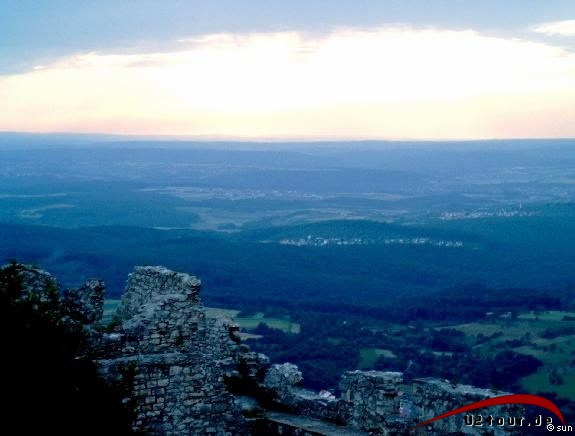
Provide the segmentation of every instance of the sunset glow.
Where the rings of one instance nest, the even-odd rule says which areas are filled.
[[[133,54],[88,53],[62,58],[48,65],[40,65],[25,73],[0,76],[0,130],[38,132],[98,132],[128,134],[190,135],[203,137],[357,139],[365,138],[466,139],[517,137],[575,137],[575,55],[561,48],[532,41],[489,36],[470,30],[459,31],[389,26],[370,30],[341,29],[325,34],[304,33],[295,31],[239,34],[219,33],[176,41],[170,50]]]

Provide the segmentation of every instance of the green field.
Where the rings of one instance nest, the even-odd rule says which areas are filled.
[[[522,385],[526,390],[528,392],[555,392],[560,397],[566,398],[572,401],[575,399],[575,372],[560,375],[562,381],[561,384],[555,385],[550,385],[549,378],[549,368],[545,365],[535,373],[523,379]]]
[[[206,307],[206,316],[209,318],[223,317],[222,316],[231,318],[240,325],[243,330],[251,330],[256,328],[261,323],[265,323],[268,327],[281,330],[287,333],[298,334],[300,333],[300,325],[287,319],[270,317],[266,317],[264,313],[258,312],[251,316],[247,317],[237,317],[239,311],[235,310],[216,308],[210,308]]]
[[[206,315],[207,318],[216,318],[225,317],[234,319],[238,315],[240,311],[238,310],[227,309],[219,308],[206,307],[204,308]]]
[[[375,363],[380,357],[389,358],[394,358],[397,356],[391,351],[386,349],[372,348],[364,348],[360,350],[360,362],[358,366],[359,369],[372,369]]]
[[[544,312],[539,312],[537,313],[533,312],[521,314],[517,316],[517,320],[525,320],[548,321],[555,322],[560,321],[571,322],[575,321],[575,312],[559,311],[546,311]],[[573,318],[573,320],[565,320],[565,318]]]
[[[215,318],[224,317],[231,318],[240,325],[243,330],[252,330],[257,327],[260,323],[265,323],[268,327],[278,329],[288,333],[296,334],[300,333],[300,325],[286,319],[270,317],[266,317],[264,313],[260,312],[248,317],[237,317],[240,311],[238,310],[218,308],[208,307],[204,307],[207,318]],[[111,320],[121,300],[119,299],[106,299],[104,302],[104,308],[103,323],[109,323]],[[249,335],[250,338],[255,335]]]
[[[240,311],[231,309],[208,307],[204,307],[207,318],[214,319],[223,317],[232,319],[240,325],[242,329],[240,336],[242,340],[255,339],[261,338],[263,336],[250,333],[246,331],[250,328],[254,328],[260,323],[255,320],[265,320],[266,324],[271,327],[271,323],[278,326],[274,327],[289,333],[289,327],[286,321],[273,318],[260,317],[261,314],[255,314],[252,318],[244,317],[236,318]],[[297,332],[292,331],[292,333],[299,333],[299,325],[293,323],[292,326],[297,326]],[[250,325],[252,327],[246,327],[246,325]]]
[[[528,393],[553,392],[562,397],[575,401],[575,336],[569,329],[575,328],[575,312],[557,311],[547,311],[545,312],[532,312],[520,314],[514,320],[497,318],[475,323],[463,324],[450,327],[465,333],[469,340],[479,342],[476,347],[486,354],[495,354],[506,349],[510,349],[515,352],[532,356],[544,363],[536,372],[521,379],[521,385]],[[519,341],[523,343],[518,346],[513,342],[507,341]],[[481,335],[489,337],[480,341]]]

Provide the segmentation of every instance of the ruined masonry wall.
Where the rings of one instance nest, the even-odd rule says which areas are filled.
[[[122,323],[113,334],[103,334],[96,327],[102,315],[104,284],[98,280],[90,280],[78,289],[67,290],[62,294],[66,318],[85,329],[93,340],[94,352],[103,358],[97,361],[102,376],[112,381],[124,381],[132,390],[124,400],[136,412],[132,429],[151,435],[201,434],[206,435],[248,435],[250,430],[234,398],[227,390],[224,378],[246,388],[257,398],[272,402],[271,409],[281,409],[283,413],[269,412],[252,423],[253,433],[272,431],[283,434],[319,434],[442,435],[447,434],[500,435],[521,434],[521,427],[503,426],[467,427],[464,415],[457,415],[412,431],[415,425],[463,405],[506,393],[455,384],[432,378],[414,380],[413,386],[403,386],[403,373],[374,371],[349,371],[344,374],[340,383],[341,397],[308,391],[297,386],[303,377],[297,366],[288,363],[271,365],[268,358],[239,344],[238,326],[225,319],[207,320],[200,299],[200,281],[192,276],[174,272],[162,267],[137,267],[129,278],[119,311]],[[47,302],[57,290],[57,283],[47,272],[25,265],[19,265],[18,270],[22,276],[24,293],[35,293]],[[477,414],[505,417],[521,417],[526,414],[522,406],[512,405],[472,411]]]
[[[205,365],[200,356],[195,357],[188,354],[173,353],[156,355],[134,356],[112,360],[100,361],[103,374],[112,377],[120,373],[133,370],[133,391],[129,399],[136,412],[136,418],[134,422],[134,429],[144,431],[148,434],[175,435],[188,434],[242,434],[244,423],[235,410],[232,396],[228,394],[223,385],[223,379],[217,366]]]
[[[504,395],[509,393],[497,393],[489,389],[482,389],[467,385],[454,384],[433,378],[416,379],[413,384],[413,402],[419,410],[420,414],[419,422],[422,422],[446,412],[460,407],[464,405],[499,395]],[[438,434],[460,433],[478,435],[520,435],[524,432],[519,428],[506,425],[501,427],[497,426],[470,427],[465,425],[465,414],[459,414],[433,423],[431,427]],[[520,417],[525,416],[524,406],[518,405],[509,405],[507,406],[498,406],[475,410],[469,413],[478,414],[505,417]]]
[[[200,295],[201,285],[201,281],[194,276],[182,273],[178,273],[161,266],[138,266],[129,274],[127,283],[118,312],[121,317],[125,319],[129,319],[144,308],[154,298],[171,294],[185,296],[188,301],[193,305],[201,305]]]
[[[344,374],[340,384],[341,398],[326,398],[292,385],[293,381],[298,379],[298,368],[290,364],[276,365],[271,367],[266,378],[266,385],[277,393],[278,402],[296,415],[309,417],[345,425],[349,429],[354,429],[359,433],[386,435],[406,435],[410,434],[433,435],[455,434],[490,435],[503,435],[522,434],[517,427],[508,426],[496,427],[470,427],[465,425],[465,415],[459,415],[435,422],[412,432],[413,427],[420,423],[467,404],[507,393],[499,393],[491,390],[453,384],[433,378],[415,380],[412,386],[404,386],[403,381],[403,374],[399,372],[365,371],[349,371]],[[507,417],[520,417],[525,415],[523,406],[499,406],[476,412],[488,415]],[[297,427],[297,418],[291,423]]]
[[[126,400],[131,402],[136,413],[136,418],[133,424],[134,429],[148,434],[167,435],[194,434],[240,435],[245,433],[245,423],[224,383],[224,372],[233,364],[238,347],[230,335],[230,327],[225,320],[214,321],[206,319],[199,296],[201,283],[195,277],[171,271],[162,267],[138,267],[130,275],[118,313],[123,317],[122,326],[118,333],[121,338],[120,352],[115,358],[99,361],[103,374],[112,378],[132,372],[133,382],[133,393]]]
[[[393,418],[399,418],[400,401],[400,390],[403,379],[403,374],[399,372],[361,371],[351,371],[344,374],[340,386],[342,397],[349,405],[349,424],[357,428],[368,430],[384,429],[390,426]]]
[[[92,324],[98,322],[102,319],[105,288],[104,281],[97,279],[89,279],[80,288],[64,290],[63,298],[70,316],[81,321],[85,324]]]

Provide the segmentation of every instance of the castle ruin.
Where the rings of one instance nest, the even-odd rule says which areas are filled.
[[[99,371],[102,377],[111,381],[129,381],[130,391],[124,402],[134,410],[133,429],[150,435],[362,435],[372,434],[389,435],[416,434],[435,435],[458,434],[483,435],[521,434],[520,429],[507,426],[476,427],[466,426],[464,416],[458,415],[412,430],[417,424],[466,404],[498,395],[490,390],[458,385],[432,378],[415,380],[410,386],[404,385],[402,372],[350,371],[342,375],[339,397],[310,391],[297,386],[303,377],[297,366],[289,363],[272,364],[265,355],[251,351],[239,340],[239,326],[229,319],[207,319],[200,297],[201,281],[195,277],[160,267],[138,267],[130,274],[117,314],[113,332],[94,334],[94,346],[97,350]],[[87,329],[101,321],[104,287],[101,281],[91,280],[83,287],[65,293],[64,297],[84,319]],[[489,409],[485,414],[504,416],[520,416],[525,413],[521,406],[497,406]]]

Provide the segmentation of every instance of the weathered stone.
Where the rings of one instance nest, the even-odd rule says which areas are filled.
[[[214,434],[246,434],[245,424],[240,411],[233,402],[233,398],[224,385],[224,370],[218,362],[228,360],[233,364],[238,347],[229,335],[228,324],[224,321],[207,320],[200,299],[200,281],[192,276],[174,272],[162,267],[137,267],[130,276],[118,313],[122,321],[118,334],[122,341],[121,351],[111,358],[99,361],[103,374],[116,374],[130,368],[135,369],[133,392],[138,419],[133,423],[134,429],[149,434],[204,434],[206,426],[215,429]],[[218,417],[226,411],[230,411],[232,419],[223,421]]]
[[[101,320],[103,315],[103,307],[105,290],[105,286],[103,280],[91,279],[86,281],[84,285],[79,288],[65,290],[63,294],[63,301],[68,311],[71,318],[79,321],[84,324],[92,324]]]
[[[290,388],[304,380],[301,372],[296,365],[289,363],[285,363],[283,364],[274,364],[267,371],[264,382],[265,387],[273,389],[283,389]]]
[[[496,396],[507,395],[508,393],[478,388],[472,386],[455,384],[433,378],[423,378],[414,380],[412,402],[419,410],[419,420],[424,421],[467,404]],[[490,426],[476,427],[466,426],[463,415],[457,415],[430,424],[431,431],[437,434],[457,433],[483,435],[499,435],[522,434],[522,429],[518,427],[506,426]],[[484,416],[517,417],[525,416],[524,406],[519,405],[495,406],[484,410],[480,409],[472,411],[474,415],[480,414]]]
[[[40,299],[43,300],[48,298],[48,292],[53,289],[58,289],[58,284],[51,274],[41,269],[29,265],[17,264],[18,273],[19,273],[22,279],[22,285],[23,294],[35,294],[41,297]]]
[[[100,334],[91,326],[101,318],[104,287],[102,281],[92,280],[79,289],[65,292],[63,300],[68,312],[65,318],[85,325],[103,358],[98,361],[101,375],[112,381],[131,381],[131,394],[122,403],[134,406],[133,429],[151,435],[207,434],[222,435],[249,435],[249,426],[241,413],[253,419],[251,428],[258,434],[314,434],[337,435],[358,434],[407,435],[415,425],[463,405],[497,395],[494,391],[455,384],[435,379],[417,379],[410,388],[403,385],[403,374],[396,372],[366,371],[351,371],[344,374],[340,383],[341,397],[337,398],[329,392],[316,393],[297,387],[303,378],[297,366],[289,363],[271,365],[266,355],[250,352],[248,347],[237,343],[239,327],[229,319],[207,320],[200,299],[200,281],[194,277],[159,267],[139,267],[130,275],[119,311],[122,323],[113,334]],[[432,423],[417,434],[441,435],[446,434],[520,434],[519,429],[509,426],[467,427],[461,415]],[[29,266],[19,266],[17,272],[22,279],[25,297],[32,294],[40,301],[50,301],[57,293],[57,283],[48,273]],[[522,417],[525,411],[519,406],[503,406],[473,413]],[[266,412],[262,405],[283,410],[282,414]]]
[[[349,414],[348,423],[354,427],[365,430],[371,430],[376,429],[383,432],[387,426],[389,419],[399,417],[399,409],[400,405],[399,397],[404,374],[397,372],[367,371],[349,371],[344,374],[340,383],[343,401],[347,401]]]

